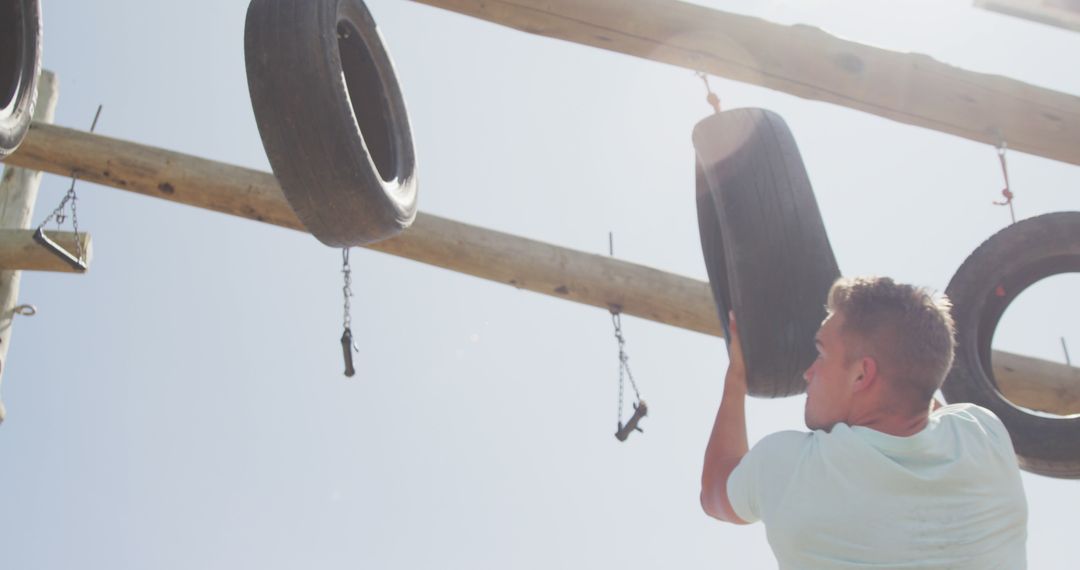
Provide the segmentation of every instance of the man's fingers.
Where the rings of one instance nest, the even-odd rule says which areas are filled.
[[[733,309],[729,311],[730,346],[731,354],[740,365],[742,364],[742,355],[740,334]]]

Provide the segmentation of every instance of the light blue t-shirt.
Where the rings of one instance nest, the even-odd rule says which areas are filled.
[[[1011,440],[1002,422],[990,411],[972,404],[955,404],[934,411],[925,430],[908,437],[896,437],[863,427],[838,424],[829,432],[779,432],[762,439],[741,461],[728,479],[728,495],[735,513],[746,522],[764,521],[768,540],[782,570],[898,568],[1001,569],[1026,569],[1027,505]]]

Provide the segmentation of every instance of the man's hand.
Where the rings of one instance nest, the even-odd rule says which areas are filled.
[[[747,390],[746,369],[745,364],[738,327],[735,317],[734,311],[729,311],[729,323],[730,335],[729,344],[729,364],[727,373],[725,379],[725,390],[731,389],[740,390],[745,394]]]

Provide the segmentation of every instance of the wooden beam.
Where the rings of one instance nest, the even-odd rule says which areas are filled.
[[[10,231],[26,230],[30,226],[42,174],[38,171],[7,166],[0,181],[0,227]],[[9,269],[0,270],[0,380],[8,362],[7,358],[11,344],[15,311],[18,301],[21,277],[21,271]],[[58,81],[51,71],[42,70],[38,82],[38,90],[33,119],[47,123],[53,120],[58,97]],[[0,423],[4,420],[6,413],[5,405],[0,399]]]
[[[1015,405],[1045,412],[1064,416],[1080,414],[1080,368],[1066,366],[1026,356],[996,350],[992,356],[992,366],[1000,392]],[[1038,381],[1030,380],[1038,377]]]
[[[419,213],[411,229],[396,238],[373,244],[369,248],[545,294],[603,308],[618,307],[627,314],[711,334],[721,334],[708,284],[600,255],[579,252],[426,214]],[[10,164],[71,176],[73,172],[83,180],[288,228],[304,231],[272,174],[74,130],[35,122],[21,147],[5,160]]]
[[[82,273],[34,240],[35,229],[0,229],[0,270],[24,270],[76,273]],[[59,232],[45,231],[46,236],[72,254],[76,252],[76,234],[72,232]],[[78,236],[82,249],[84,262],[88,267],[92,258],[92,243],[90,235],[81,231]]]
[[[972,72],[945,64],[925,55],[894,52],[840,39],[808,25],[787,26],[674,0],[413,0],[538,35],[565,40],[708,73],[810,99],[837,104],[901,122],[995,145],[1004,140],[1010,149],[1080,165],[1080,97],[1031,85],[1001,76]]]
[[[620,308],[623,313],[711,335],[723,336],[708,283],[600,255],[594,255],[421,213],[411,228],[399,236],[367,247],[372,249],[544,294],[605,309]],[[67,176],[77,172],[80,179],[214,211],[303,231],[272,174],[52,125],[35,122],[19,150],[5,159],[8,163]],[[1058,390],[1079,372],[1076,368],[1032,359],[1007,359],[1008,370],[994,367],[1003,391],[1010,394],[1021,391],[1031,394],[1026,406],[1047,411],[1060,410]],[[1070,385],[1072,398],[1080,399],[1080,381]]]
[[[975,5],[981,8],[1074,31],[1080,31],[1080,3],[1068,0],[975,0]]]

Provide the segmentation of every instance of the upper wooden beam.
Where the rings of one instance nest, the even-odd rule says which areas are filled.
[[[975,5],[985,9],[1074,31],[1080,31],[1080,3],[1064,1],[1030,0],[975,0]]]
[[[372,249],[567,300],[608,309],[619,308],[623,313],[720,337],[722,331],[708,283],[600,255],[586,253],[421,213],[411,228],[399,236],[368,246]],[[34,123],[18,151],[4,159],[10,164],[66,176],[76,174],[80,179],[171,201],[303,231],[272,174],[48,124]],[[1080,411],[1080,368],[995,352],[994,372],[1003,392],[1021,398],[1026,407],[1064,415]]]
[[[570,41],[708,73],[810,99],[837,104],[904,123],[952,134],[995,146],[1004,140],[1010,149],[1080,165],[1080,97],[1039,87],[1001,76],[972,72],[939,62],[925,55],[894,52],[840,39],[809,25],[788,26],[673,0],[413,0],[535,34]],[[1062,72],[1072,69],[1062,60]]]

